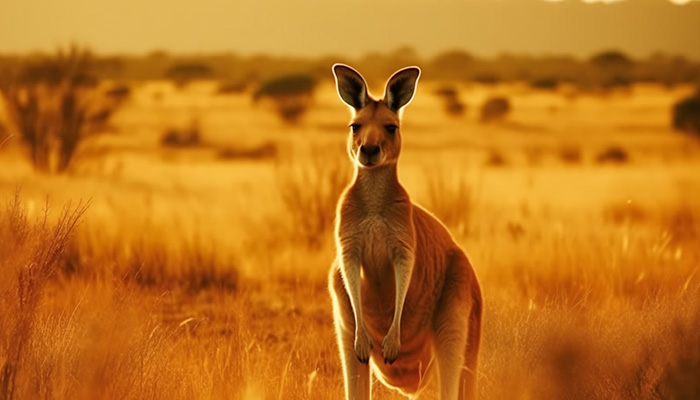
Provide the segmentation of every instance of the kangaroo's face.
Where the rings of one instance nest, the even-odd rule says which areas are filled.
[[[351,159],[361,168],[373,168],[398,162],[401,146],[401,140],[399,110],[412,100],[420,73],[418,67],[409,67],[396,72],[389,80],[386,87],[384,99],[376,100],[369,96],[364,78],[356,70],[341,64],[335,64],[333,70],[339,95],[342,100],[353,109],[353,117],[350,124],[350,130],[348,142],[348,151]]]
[[[348,142],[348,150],[350,157],[362,167],[369,168],[397,162],[401,147],[400,122],[397,114],[389,109],[384,102],[371,100],[370,103],[355,113],[350,125],[350,131]]]

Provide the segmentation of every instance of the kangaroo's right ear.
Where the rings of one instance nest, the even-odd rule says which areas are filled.
[[[342,101],[357,111],[367,105],[369,99],[366,82],[362,76],[354,69],[344,64],[334,64],[332,70],[335,78],[337,91]]]

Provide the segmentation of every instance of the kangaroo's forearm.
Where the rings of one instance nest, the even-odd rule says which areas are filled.
[[[364,326],[361,303],[361,264],[358,257],[351,251],[343,251],[341,259],[341,271],[353,310],[356,330]]]
[[[404,251],[397,253],[394,258],[395,286],[395,307],[392,325],[396,325],[396,329],[400,329],[400,324],[405,301],[410,283],[414,265],[414,258],[413,253],[409,250],[404,250]]]

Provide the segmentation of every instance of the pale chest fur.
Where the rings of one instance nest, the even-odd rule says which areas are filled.
[[[395,235],[392,231],[387,220],[378,215],[373,215],[365,218],[357,224],[359,243],[361,247],[361,255],[363,270],[366,277],[375,277],[380,279],[387,278],[393,279],[393,276],[384,276],[392,271],[385,270],[391,267],[390,250],[390,244],[395,241]]]

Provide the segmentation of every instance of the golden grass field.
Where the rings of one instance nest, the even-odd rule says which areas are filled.
[[[337,196],[351,178],[351,165],[344,151],[349,115],[328,79],[317,88],[312,108],[298,126],[284,126],[266,103],[253,105],[250,94],[215,95],[213,82],[197,82],[178,90],[166,82],[139,83],[128,103],[113,117],[110,131],[88,140],[70,174],[48,175],[33,172],[14,137],[4,142],[0,155],[0,396],[19,399],[342,399],[342,373],[334,336],[326,275],[334,256],[332,225]],[[691,89],[638,85],[627,91],[592,93],[565,87],[557,91],[536,91],[523,85],[458,85],[468,110],[463,117],[448,117],[434,92],[441,82],[420,82],[416,98],[405,112],[399,174],[411,197],[441,218],[469,255],[481,282],[485,307],[479,375],[480,399],[700,399],[700,141],[670,130],[670,106]],[[509,96],[514,110],[504,123],[479,124],[478,105],[496,93]],[[201,145],[182,148],[163,148],[159,140],[166,129],[190,125],[195,119],[201,131]],[[613,147],[625,151],[628,159],[606,162],[602,154]],[[402,396],[376,384],[375,399],[398,399]],[[437,399],[434,381],[421,399]],[[376,92],[384,82],[369,82]]]

